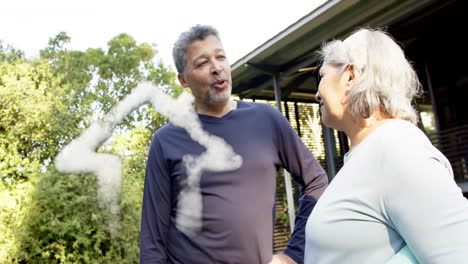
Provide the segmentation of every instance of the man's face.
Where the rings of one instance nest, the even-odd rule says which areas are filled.
[[[194,95],[196,104],[205,106],[216,105],[227,102],[231,94],[232,85],[230,66],[225,54],[221,41],[216,37],[211,35],[202,40],[198,40],[189,45],[185,53],[186,59],[185,73],[178,73],[179,82],[185,87],[189,87]]]

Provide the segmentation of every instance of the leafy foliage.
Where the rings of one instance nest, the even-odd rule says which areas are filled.
[[[122,263],[136,263],[138,258],[138,223],[139,207],[123,201],[120,216],[116,219],[98,207],[96,189],[96,177],[92,175],[64,175],[51,170],[48,174],[44,175],[34,184],[36,188],[25,205],[22,225],[16,235],[16,245],[10,249],[13,253],[10,261],[22,263],[109,263],[113,262]]]
[[[30,175],[38,173],[41,165],[49,161],[56,153],[65,132],[61,122],[68,119],[68,114],[65,110],[65,106],[61,100],[64,91],[58,85],[59,79],[53,76],[51,69],[45,61],[41,60],[29,61],[17,61],[12,63],[0,62],[0,70],[2,74],[0,78],[0,179],[24,180]]]
[[[49,45],[41,51],[41,58],[25,59],[22,52],[0,43],[0,221],[0,263],[138,263],[138,239],[143,183],[147,152],[152,134],[167,121],[150,107],[141,107],[119,125],[118,134],[99,150],[121,155],[124,162],[124,173],[120,203],[120,213],[116,216],[110,215],[98,205],[96,194],[96,176],[88,174],[61,174],[53,168],[53,159],[61,149],[97,119],[106,113],[141,81],[150,81],[166,90],[169,94],[178,95],[183,89],[175,83],[175,74],[159,61],[155,61],[156,49],[147,43],[139,44],[129,35],[121,34],[109,41],[107,50],[91,48],[85,51],[66,50],[71,38],[62,32],[49,40]]]
[[[6,257],[11,254],[11,250],[16,244],[16,235],[21,226],[21,220],[24,213],[23,207],[27,202],[32,186],[31,182],[22,182],[24,183],[16,184],[13,189],[12,186],[0,185],[0,263],[6,263]]]
[[[16,49],[10,45],[4,45],[0,39],[0,60],[1,62],[5,61],[10,62],[18,61],[19,60],[24,59],[24,53],[21,51]]]

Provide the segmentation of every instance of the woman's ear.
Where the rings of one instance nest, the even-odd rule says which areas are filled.
[[[355,77],[354,66],[355,65],[351,64],[347,66],[346,67],[343,73],[343,78],[345,90],[344,96],[341,101],[341,102],[343,105],[347,104],[349,95],[352,87],[353,86],[355,82]]]
[[[355,71],[355,66],[352,64],[350,64],[346,67],[345,71],[348,73],[347,78],[347,82],[351,82],[351,84],[353,84],[355,80],[356,76]]]

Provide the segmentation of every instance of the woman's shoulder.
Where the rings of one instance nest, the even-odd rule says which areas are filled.
[[[423,131],[408,121],[400,120],[394,120],[385,127],[385,130],[381,131],[381,136],[379,139],[378,146],[381,150],[385,162],[389,163],[396,162],[403,164],[408,163],[415,164],[419,161],[430,159],[436,160],[444,164],[447,163],[445,156],[433,145]]]
[[[417,127],[413,124],[407,121],[399,119],[395,119],[393,120],[389,120],[387,124],[383,125],[379,131],[379,140],[382,147],[388,148],[396,150],[400,149],[403,150],[408,150],[409,147],[411,147],[431,145],[431,143],[425,134]]]

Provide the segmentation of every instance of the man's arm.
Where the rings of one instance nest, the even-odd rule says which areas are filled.
[[[308,196],[303,196],[300,200],[299,210],[295,220],[295,225],[293,233],[290,238],[286,249],[283,252],[273,256],[273,260],[268,264],[290,264],[303,263],[304,259],[305,233],[305,226],[308,218],[316,202],[315,198]]]
[[[282,252],[287,255],[295,261],[295,263],[303,263],[304,259],[305,235],[305,228],[308,218],[314,207],[316,203],[316,199],[310,196],[305,195],[300,198],[299,205],[299,209],[295,219],[295,223],[293,232],[289,240],[286,249]],[[288,263],[293,263],[291,262],[285,262]]]
[[[289,171],[293,179],[301,185],[302,195],[299,202],[299,207],[295,222],[295,226],[287,247],[283,252],[297,263],[303,263],[305,240],[305,228],[307,220],[317,201],[328,185],[328,178],[326,173],[310,151],[304,144],[297,134],[293,129],[285,117],[278,113],[277,124],[277,130],[279,134],[278,139],[278,149],[282,166]]]
[[[141,224],[140,239],[140,264],[151,263],[167,263],[167,245],[166,245],[168,229],[170,220],[171,200],[170,180],[167,166],[164,162],[163,155],[160,144],[155,136],[149,152],[146,170],[143,199]]]

